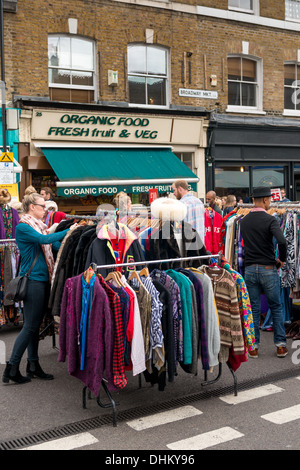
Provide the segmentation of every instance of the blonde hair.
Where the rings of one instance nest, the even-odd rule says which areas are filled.
[[[36,193],[37,192],[35,188],[31,185],[29,186],[25,189],[25,191],[24,195],[29,195],[33,193]]]
[[[24,212],[27,213],[29,212],[30,206],[32,204],[36,204],[36,201],[41,198],[40,194],[36,193],[31,193],[24,196],[22,203],[23,209]]]
[[[222,202],[220,198],[218,197],[217,196],[215,202],[220,209],[222,209]]]

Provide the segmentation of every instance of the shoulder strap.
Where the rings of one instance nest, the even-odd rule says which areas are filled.
[[[41,246],[39,246],[39,249],[37,253],[33,262],[28,271],[25,275],[29,277],[30,274],[35,265],[41,251]],[[20,274],[19,273],[21,262],[21,255],[19,255],[19,261],[17,270],[17,274],[16,275]]]

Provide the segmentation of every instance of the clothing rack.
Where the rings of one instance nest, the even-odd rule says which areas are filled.
[[[300,202],[274,202],[270,204],[270,208],[274,207],[279,208],[293,207],[297,207],[300,208]],[[239,208],[253,208],[255,204],[251,203],[238,203],[237,206]]]
[[[214,259],[216,260],[222,255],[218,254],[210,254],[210,255],[190,257],[174,258],[170,259],[152,260],[133,263],[126,263],[116,264],[102,265],[98,266],[94,263],[91,264],[91,268],[96,272],[98,268],[99,269],[113,268],[114,269],[121,267],[132,266],[140,266],[144,265],[166,263],[168,262],[189,261],[205,259]],[[109,402],[108,404],[103,404],[100,400],[100,391],[97,400],[97,404],[104,408],[112,408],[113,420],[113,426],[116,427],[117,425],[116,408],[117,403],[114,400],[105,383],[105,379],[103,379],[101,384],[108,398]],[[216,378],[212,380],[207,380],[207,370],[204,371],[204,380],[201,384],[202,387],[207,386],[215,383],[221,378],[222,374],[222,363],[219,362],[219,369],[218,374]],[[229,362],[226,363],[233,377],[234,383],[234,396],[237,396],[237,376]],[[86,394],[88,390],[88,398],[91,399],[91,394],[85,385],[82,391],[82,405],[85,410],[86,406]],[[141,374],[139,374],[139,388],[141,388]]]
[[[102,220],[106,215],[123,216],[127,215],[129,217],[148,216],[151,212],[150,213],[150,208],[142,208],[140,209],[136,209],[136,211],[120,212],[122,211],[112,210],[105,210],[97,211],[98,215],[80,215],[66,214],[65,218],[70,219],[79,219],[98,220]]]

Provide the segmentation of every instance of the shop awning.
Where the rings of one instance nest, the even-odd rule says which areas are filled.
[[[196,185],[199,179],[169,148],[115,148],[81,147],[77,148],[71,147],[53,147],[40,144],[41,149],[59,179],[57,183],[58,195],[63,196],[83,196],[90,195],[97,196],[103,194],[112,195],[124,190],[128,193],[138,193],[147,192],[152,188],[157,188],[159,193],[170,191],[173,182],[178,179],[185,179],[190,185],[190,189],[196,191]]]

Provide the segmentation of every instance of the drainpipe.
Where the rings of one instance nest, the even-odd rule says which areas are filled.
[[[0,0],[0,57],[1,75],[0,90],[0,94],[2,106],[2,130],[3,148],[3,152],[6,152],[7,148],[6,135],[6,98],[5,93],[6,89],[5,84],[5,75],[4,52],[4,15],[3,13],[4,9],[3,4],[3,0]]]

